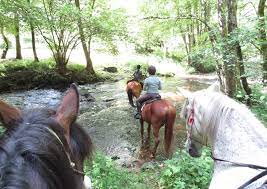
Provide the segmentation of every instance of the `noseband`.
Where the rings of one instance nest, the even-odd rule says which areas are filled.
[[[76,164],[72,161],[71,160],[70,155],[69,153],[65,151],[63,143],[55,132],[51,129],[47,127],[45,127],[49,132],[50,133],[54,136],[55,136],[55,137],[59,142],[62,146],[67,157],[69,162],[70,167],[69,168],[74,172],[77,174],[84,176],[85,176],[85,173],[82,171],[80,171],[75,168]]]

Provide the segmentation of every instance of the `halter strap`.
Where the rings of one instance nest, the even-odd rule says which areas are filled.
[[[193,101],[191,111],[191,112],[188,117],[187,121],[187,125],[190,126],[190,130],[187,132],[188,136],[190,139],[191,140],[196,142],[202,145],[206,145],[207,147],[207,138],[206,140],[206,144],[203,144],[203,142],[200,142],[200,141],[193,138],[192,135],[193,126],[195,122],[195,111],[194,109],[195,103],[194,99]],[[197,127],[195,125],[195,129],[199,136],[201,136],[201,135]]]
[[[71,160],[69,153],[68,153],[64,150],[64,151],[68,159],[70,166],[69,168],[73,170],[74,172],[84,176],[85,174],[85,173],[76,169],[75,168],[76,164],[72,161]],[[63,148],[64,149],[64,147],[63,143],[60,139],[58,135],[51,129],[47,127],[45,127],[54,137],[55,135],[55,138],[59,141]]]

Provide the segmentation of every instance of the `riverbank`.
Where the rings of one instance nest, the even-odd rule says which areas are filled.
[[[106,75],[102,74],[89,74],[85,69],[84,65],[72,64],[68,65],[66,74],[63,75],[58,73],[56,70],[54,61],[49,59],[40,61],[41,62],[35,62],[31,60],[15,60],[11,59],[9,60],[5,60],[0,62],[0,93],[9,92],[20,90],[41,89],[45,89],[49,88],[54,89],[64,89],[72,83],[76,83],[80,85],[88,84],[106,80],[110,78]]]

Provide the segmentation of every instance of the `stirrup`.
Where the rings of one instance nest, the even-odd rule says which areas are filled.
[[[134,116],[135,119],[140,119],[141,117],[140,113],[138,111]]]

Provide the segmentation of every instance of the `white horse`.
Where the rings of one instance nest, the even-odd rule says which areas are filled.
[[[187,130],[188,134],[187,141],[187,150],[192,157],[197,157],[201,156],[201,148],[207,145],[211,147],[212,153],[214,160],[214,171],[211,183],[210,184],[209,189],[232,189],[243,188],[247,189],[254,188],[267,188],[266,184],[267,179],[266,175],[252,182],[251,179],[263,172],[266,174],[267,160],[267,130],[260,121],[256,119],[254,115],[250,112],[246,106],[237,102],[223,94],[213,91],[219,89],[214,85],[210,87],[210,88],[192,93],[184,90],[179,90],[187,99],[181,111],[181,117],[186,119]],[[242,186],[249,181],[253,183]]]

